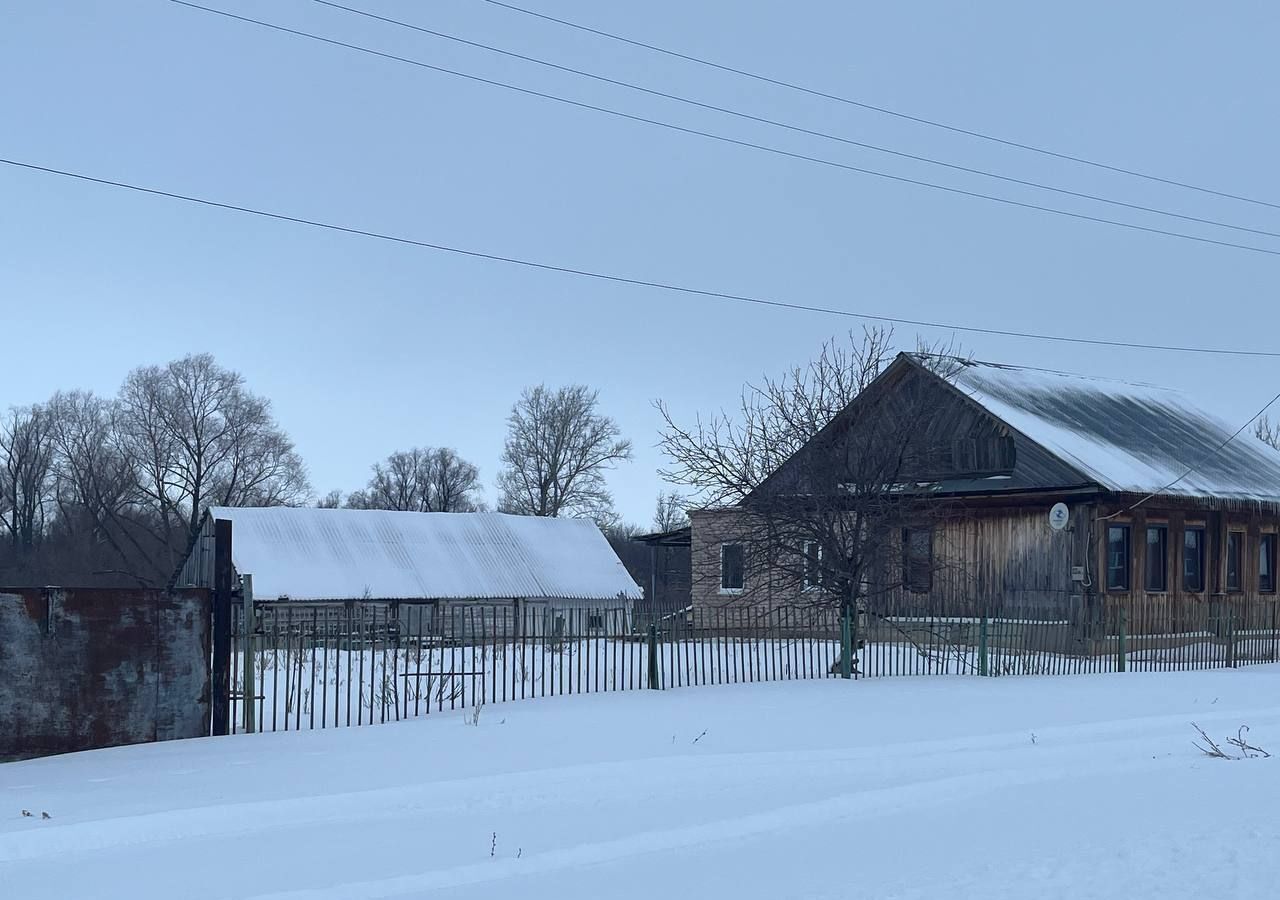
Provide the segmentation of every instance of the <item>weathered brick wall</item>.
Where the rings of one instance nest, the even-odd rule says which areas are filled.
[[[208,592],[198,589],[175,592],[117,589],[0,589],[0,759],[16,759],[133,743],[203,736],[209,733],[210,661],[210,602]]]
[[[724,607],[754,606],[759,607],[809,603],[814,598],[804,596],[800,585],[786,574],[764,564],[763,560],[752,557],[752,547],[746,546],[744,587],[740,593],[726,593],[721,590],[720,552],[722,544],[741,539],[740,511],[731,509],[692,511],[691,516],[692,533],[691,592],[694,609],[703,610]]]

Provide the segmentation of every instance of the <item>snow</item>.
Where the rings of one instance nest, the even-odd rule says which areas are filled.
[[[1280,666],[1234,670],[1060,677],[821,680],[538,699],[483,708],[476,725],[465,711],[360,729],[242,736],[122,748],[0,765],[0,893],[7,897],[252,898],[624,898],[935,898],[1270,898],[1278,878],[1280,760],[1209,760],[1192,746],[1194,720],[1220,742],[1246,724],[1253,744],[1280,749]]]
[[[965,363],[954,377],[956,386],[1002,421],[1067,462],[1088,479],[1114,491],[1253,500],[1280,500],[1280,454],[1247,430],[1224,445],[1239,426],[1200,408],[1186,394],[1159,386],[984,363]]]
[[[233,524],[233,562],[239,574],[252,574],[255,599],[274,599],[284,596],[294,600],[355,599],[367,596],[377,599],[554,599],[599,601],[643,596],[596,525],[589,520],[530,517],[490,513],[425,513],[370,510],[291,508],[217,508],[210,510],[214,519],[230,519]]]

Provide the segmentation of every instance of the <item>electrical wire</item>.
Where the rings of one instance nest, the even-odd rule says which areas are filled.
[[[1280,232],[1246,226],[1139,204],[998,173],[870,143],[753,114],[591,72],[465,38],[329,0],[311,0],[316,4],[500,55],[528,62],[548,68],[741,119],[892,156],[1034,189],[1151,214],[1268,237],[1280,238]]]
[[[588,110],[729,144],[896,182],[1064,217],[1212,245],[1271,255],[1280,255],[1280,250],[1222,240],[1091,215],[911,178],[755,143],[649,118],[455,70],[351,43],[193,3],[188,0],[170,0],[175,4],[249,24],[484,84]]]
[[[0,158],[0,164],[16,168],[245,214],[389,242],[538,270],[572,275],[602,281],[766,307],[947,331],[1093,346],[1253,358],[1280,358],[1280,351],[1270,351],[1184,345],[1171,345],[1058,335],[895,317],[709,289],[696,288],[657,280],[625,276],[458,247],[312,219],[69,171],[8,158]]]
[[[838,102],[884,115],[1057,159],[1218,197],[1276,209],[1280,209],[1279,203],[1227,192],[1091,159],[997,136],[990,133],[954,125],[882,106],[706,59],[536,11],[501,0],[481,0],[497,7],[707,67],[809,95]]]

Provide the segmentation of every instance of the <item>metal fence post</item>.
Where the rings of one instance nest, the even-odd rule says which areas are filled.
[[[852,634],[852,605],[847,603],[842,606],[841,625],[841,653],[840,670],[842,679],[850,679],[852,675],[852,653],[853,649]]]
[[[255,674],[256,625],[253,603],[252,575],[246,574],[240,577],[242,596],[242,647],[243,661],[242,665],[243,677],[242,692],[244,716],[244,732],[253,734],[256,724],[256,687]]]
[[[985,610],[980,617],[979,630],[978,661],[978,672],[979,676],[989,676],[988,644],[988,620]]]
[[[214,583],[212,615],[211,708],[211,734],[215,736],[229,735],[230,731],[231,679],[231,628],[233,577],[232,548],[232,521],[219,519],[214,521],[215,537]]]
[[[1125,672],[1127,663],[1127,608],[1121,605],[1119,609],[1118,630],[1117,657],[1117,672]]]
[[[657,638],[657,631],[656,624],[650,623],[648,631],[648,688],[655,690],[661,689],[659,673]]]
[[[1234,669],[1237,665],[1237,657],[1235,615],[1229,605],[1227,611],[1227,666]]]
[[[1271,617],[1271,662],[1277,662],[1277,639],[1280,635],[1277,631],[1277,601],[1270,601]]]

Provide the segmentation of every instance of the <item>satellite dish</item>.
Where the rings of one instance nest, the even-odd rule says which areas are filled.
[[[1059,502],[1053,505],[1049,512],[1049,523],[1051,528],[1055,531],[1061,531],[1067,526],[1070,516],[1068,508],[1064,503]]]

